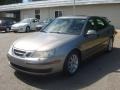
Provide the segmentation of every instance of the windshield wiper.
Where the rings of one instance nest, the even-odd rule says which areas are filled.
[[[64,32],[48,32],[50,33],[54,33],[63,34],[68,34]]]

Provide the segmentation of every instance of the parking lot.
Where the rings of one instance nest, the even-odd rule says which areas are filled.
[[[19,38],[24,36],[29,35],[33,33],[37,33],[39,32],[21,33],[14,33],[10,32],[12,33],[0,33],[0,90],[120,90],[120,34],[117,34],[115,38],[114,47],[113,51],[109,53],[103,53],[96,56],[98,57],[92,58],[88,61],[82,64],[80,70],[75,76],[67,78],[60,74],[57,74],[45,76],[36,76],[28,75],[16,72],[11,68],[9,67],[8,60],[6,56],[8,50],[13,41],[14,41]]]

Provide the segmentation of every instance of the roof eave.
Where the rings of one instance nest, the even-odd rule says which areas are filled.
[[[27,9],[42,8],[52,7],[67,6],[72,6],[74,2],[70,1],[37,1],[39,2],[26,3],[28,4],[21,3],[17,4],[5,5],[0,6],[0,12],[2,11],[6,11],[21,10]],[[101,4],[109,4],[120,3],[120,1],[118,0],[111,0],[107,1],[109,0],[99,1],[90,1],[80,0],[76,0],[76,5],[86,5]]]

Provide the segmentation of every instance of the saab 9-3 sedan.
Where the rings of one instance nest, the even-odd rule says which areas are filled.
[[[81,62],[82,61],[95,54],[103,50],[108,51],[112,51],[115,33],[115,30],[113,25],[111,25],[108,19],[104,17],[94,16],[67,16],[65,17],[59,17],[57,18],[48,25],[42,30],[41,31],[25,37],[23,37],[20,39],[16,40],[10,48],[8,52],[8,57],[10,64],[15,70],[26,73],[31,74],[38,75],[42,75],[51,74],[57,72],[63,71],[65,74],[70,76],[75,74],[78,70]]]

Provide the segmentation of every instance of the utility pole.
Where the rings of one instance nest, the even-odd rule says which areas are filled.
[[[73,2],[73,15],[76,15],[76,5],[75,0]]]

